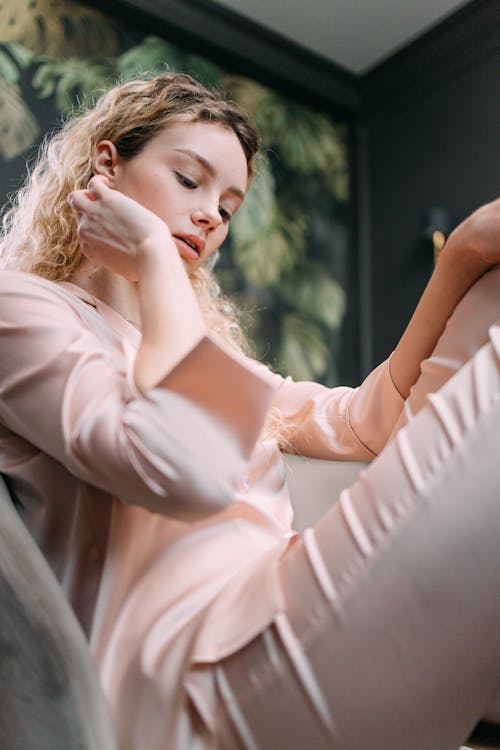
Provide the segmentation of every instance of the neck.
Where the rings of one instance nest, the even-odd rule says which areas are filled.
[[[136,325],[140,325],[140,316],[138,290],[136,284],[104,268],[93,266],[89,261],[85,260],[71,278],[72,283],[76,284],[109,306],[123,317]]]

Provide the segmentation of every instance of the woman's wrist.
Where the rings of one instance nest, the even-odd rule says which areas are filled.
[[[142,392],[158,383],[196,344],[206,333],[206,327],[192,286],[176,247],[169,234],[154,234],[143,241],[137,249],[138,291],[141,319],[142,339],[136,362],[134,373],[136,385]]]
[[[444,282],[448,285],[453,284],[457,285],[457,295],[464,295],[468,290],[493,264],[483,257],[471,242],[461,234],[451,234],[436,264],[435,274],[444,276]]]
[[[138,271],[138,281],[140,282],[144,274],[162,272],[163,268],[171,270],[173,273],[177,270],[185,272],[175,244],[167,227],[165,227],[146,237],[137,245],[136,256]]]
[[[447,241],[441,256],[444,260],[450,259],[454,262],[459,262],[470,275],[472,284],[489,269],[498,264],[500,260],[498,246],[498,233],[497,229],[500,201],[497,200],[478,209],[453,230]]]

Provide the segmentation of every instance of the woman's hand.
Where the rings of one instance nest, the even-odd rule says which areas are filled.
[[[420,375],[420,365],[423,360],[430,356],[456,306],[472,285],[491,267],[500,263],[500,199],[480,207],[459,225],[451,234],[439,258],[433,273],[409,323],[391,357],[391,372],[395,385],[404,398],[408,395],[411,387]]]
[[[477,261],[484,264],[484,270],[500,263],[500,198],[482,206],[475,211],[460,224],[456,228],[450,235],[445,246],[445,251],[449,254],[453,252],[466,253],[476,257]]]
[[[77,215],[79,240],[82,251],[91,262],[133,282],[138,282],[137,286],[141,325],[141,343],[135,360],[134,377],[137,388],[143,392],[157,384],[200,340],[207,332],[196,297],[168,226],[155,214],[119,191],[111,189],[106,178],[102,176],[94,176],[86,189],[72,192],[67,200]]]
[[[169,249],[174,255],[178,254],[167,225],[156,215],[120,192],[109,187],[107,178],[95,175],[89,182],[87,189],[72,192],[68,198],[68,202],[77,215],[80,246],[86,257],[95,265],[105,267],[131,281],[138,281],[138,256],[142,247],[155,245],[168,253]]]

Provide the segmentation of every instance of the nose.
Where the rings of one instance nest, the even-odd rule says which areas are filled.
[[[195,209],[192,213],[192,220],[195,225],[207,231],[212,231],[218,227],[222,222],[222,218],[219,211],[218,202],[216,206],[211,206],[209,205]]]

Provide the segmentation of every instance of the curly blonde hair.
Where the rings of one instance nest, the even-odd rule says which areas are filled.
[[[241,144],[247,161],[249,180],[253,176],[255,160],[259,144],[258,135],[243,113],[215,91],[206,88],[189,75],[176,73],[165,73],[149,79],[135,80],[115,86],[103,95],[92,109],[74,116],[43,143],[37,160],[24,185],[17,193],[2,219],[3,234],[0,240],[0,262],[3,267],[32,273],[53,281],[70,280],[83,258],[78,242],[75,217],[67,202],[67,196],[72,191],[85,188],[93,174],[93,159],[97,144],[104,139],[112,141],[123,158],[133,158],[163,127],[174,123],[203,121],[220,124],[235,132]],[[209,327],[226,341],[241,349],[246,345],[233,305],[222,296],[218,283],[210,270],[201,267],[192,274],[191,280]]]

